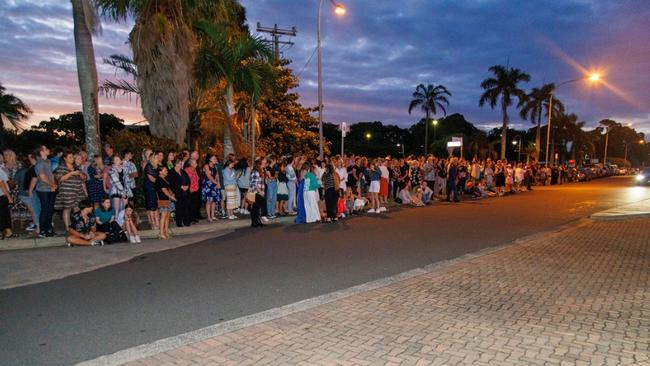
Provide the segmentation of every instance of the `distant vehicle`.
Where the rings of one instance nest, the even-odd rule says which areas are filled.
[[[636,184],[641,185],[650,185],[650,168],[645,168],[639,172],[636,176],[635,178]]]
[[[619,175],[627,175],[628,173],[628,168],[624,167],[623,167],[619,169]]]
[[[606,166],[608,176],[609,175],[619,175],[619,169],[617,165],[615,164],[610,164]]]
[[[578,168],[577,179],[577,180],[581,182],[590,181],[592,178],[592,169],[588,167],[584,167],[579,169]]]

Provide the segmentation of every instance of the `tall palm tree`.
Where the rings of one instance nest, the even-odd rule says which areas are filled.
[[[548,83],[550,84],[545,84],[540,88],[534,88],[527,94],[525,98],[519,100],[518,108],[520,108],[520,114],[521,118],[529,120],[533,124],[537,124],[536,132],[535,147],[535,151],[534,155],[537,162],[539,158],[541,147],[541,126],[543,113],[545,109],[547,117],[550,97],[555,89],[555,83]],[[553,106],[553,116],[559,115],[559,114],[564,112],[564,106],[561,101],[554,97]]]
[[[82,111],[84,119],[85,137],[85,144],[87,152],[91,156],[101,154],[100,144],[98,98],[98,78],[95,60],[94,50],[92,40],[92,34],[100,32],[100,27],[99,18],[96,9],[90,0],[71,0],[72,6],[77,69],[82,105]]]
[[[10,126],[16,129],[22,129],[26,120],[33,111],[20,99],[12,94],[5,93],[7,89],[0,83],[0,145],[4,145],[4,130]]]
[[[412,95],[413,98],[409,105],[408,111],[411,115],[412,110],[418,106],[420,106],[425,115],[425,130],[424,153],[426,156],[428,153],[428,129],[430,118],[438,113],[438,109],[442,111],[444,116],[446,116],[445,104],[447,107],[449,103],[448,97],[452,95],[445,86],[428,84],[427,87],[420,83],[416,88]]]
[[[174,140],[180,145],[184,142],[190,117],[190,107],[193,90],[193,70],[195,53],[200,42],[193,30],[194,22],[201,19],[210,19],[225,22],[233,34],[245,18],[243,7],[235,0],[95,0],[105,16],[118,21],[125,21],[131,18],[136,20],[129,37],[130,44],[133,51],[133,60],[137,66],[138,73],[137,82],[143,114],[148,121],[152,134]]]
[[[506,136],[509,119],[507,109],[513,102],[513,97],[516,97],[520,101],[525,98],[525,92],[517,86],[520,82],[530,82],[530,76],[519,69],[513,68],[509,68],[499,65],[494,65],[488,69],[495,75],[482,81],[481,86],[485,91],[480,98],[478,105],[482,107],[487,101],[493,110],[496,106],[500,99],[503,120],[501,138],[501,159],[505,159],[506,151],[507,136]]]
[[[203,21],[195,23],[204,38],[204,44],[198,51],[195,68],[196,83],[203,88],[209,88],[221,82],[225,82],[225,87],[221,100],[226,122],[223,131],[224,157],[234,152],[231,129],[234,127],[238,112],[235,103],[235,92],[244,92],[250,97],[252,109],[258,103],[267,85],[271,83],[275,76],[274,69],[270,63],[273,59],[273,52],[261,38],[255,38],[246,33],[234,38],[222,25]],[[254,112],[252,116],[254,122]]]

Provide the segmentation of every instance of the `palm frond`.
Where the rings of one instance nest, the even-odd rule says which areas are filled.
[[[114,67],[116,71],[121,70],[125,74],[133,77],[133,79],[136,79],[138,75],[137,68],[132,58],[128,56],[119,54],[113,54],[107,58],[103,58],[103,63]]]
[[[119,80],[115,82],[108,80],[104,80],[99,87],[99,95],[109,98],[115,98],[119,95],[128,97],[130,101],[132,97],[139,99],[140,91],[138,87],[134,84],[124,80]]]

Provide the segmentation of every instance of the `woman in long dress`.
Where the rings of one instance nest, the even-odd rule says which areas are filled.
[[[306,214],[304,202],[305,182],[304,178],[304,174],[306,174],[306,170],[302,170],[299,172],[298,181],[297,193],[296,197],[297,215],[295,221],[297,223],[306,223]]]
[[[304,177],[305,182],[304,185],[304,203],[306,214],[306,222],[308,223],[317,222],[321,220],[320,211],[318,203],[318,190],[320,187],[315,172],[316,166],[312,164],[311,170],[306,173]]]

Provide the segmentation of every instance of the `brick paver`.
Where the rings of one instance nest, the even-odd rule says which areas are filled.
[[[133,365],[193,365],[198,364],[249,365],[451,365],[464,364],[487,365],[631,365],[650,364],[650,218],[617,222],[593,222],[485,255],[436,269],[429,273],[277,319],[245,328],[129,363]]]

